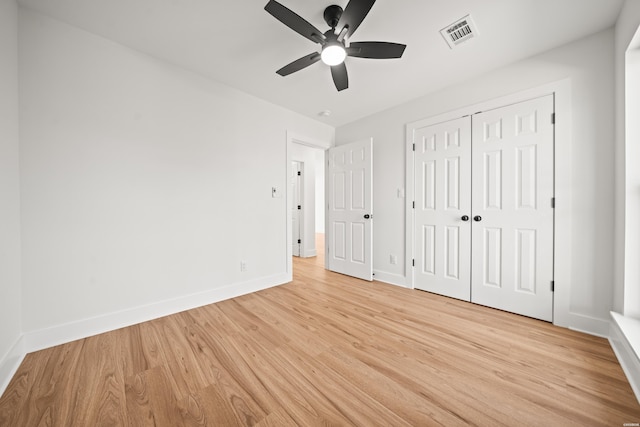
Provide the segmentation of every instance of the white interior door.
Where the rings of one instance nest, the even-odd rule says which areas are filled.
[[[292,196],[290,205],[292,220],[292,252],[293,256],[301,256],[301,243],[302,209],[302,187],[301,182],[302,166],[300,162],[296,161],[292,161],[290,181],[291,191]]]
[[[328,184],[329,207],[328,218],[329,231],[327,229],[329,248],[328,255],[328,268],[333,271],[371,281],[373,277],[372,248],[372,140],[369,139],[329,149]]]
[[[473,141],[472,170],[473,187],[472,194],[472,301],[477,303],[536,318],[551,321],[553,297],[551,285],[553,278],[553,215],[552,198],[554,194],[554,130],[552,122],[553,95],[477,114],[472,117],[472,137]]]
[[[414,158],[416,183],[415,190],[415,228],[416,232],[415,249],[415,287],[424,290],[447,296],[469,301],[471,286],[470,280],[471,258],[471,152],[471,120],[469,116],[421,128],[414,130],[415,154]]]

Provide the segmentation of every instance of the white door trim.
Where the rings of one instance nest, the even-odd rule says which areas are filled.
[[[554,240],[555,287],[554,304],[554,324],[590,332],[604,336],[608,335],[609,321],[571,312],[570,306],[572,279],[572,266],[571,257],[563,256],[572,252],[572,187],[571,183],[572,171],[572,91],[570,78],[535,88],[455,110],[407,124],[406,131],[405,157],[406,161],[406,216],[405,220],[406,252],[407,256],[405,266],[407,287],[414,288],[414,281],[412,261],[415,254],[413,202],[415,172],[413,168],[413,129],[439,123],[481,111],[513,104],[551,94],[554,94],[556,118],[555,137],[555,189],[556,201],[555,218],[556,224]]]
[[[286,258],[285,262],[286,266],[286,274],[289,281],[291,281],[293,276],[292,249],[290,244],[292,233],[292,216],[289,208],[289,204],[292,197],[291,190],[289,183],[289,178],[291,174],[292,148],[292,144],[298,144],[320,149],[326,150],[332,147],[332,142],[314,139],[291,131],[286,131],[286,168],[285,172],[286,194],[285,208],[286,214]],[[326,243],[325,241],[325,254],[326,252]],[[325,165],[326,168],[326,160]]]

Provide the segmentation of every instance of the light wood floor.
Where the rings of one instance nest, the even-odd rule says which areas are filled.
[[[369,283],[324,271],[322,258],[296,259],[293,283],[29,354],[0,400],[0,426],[100,426],[104,425],[157,426],[216,426],[239,425],[275,426],[352,425],[428,426],[432,425],[583,426],[616,426],[640,422],[640,407],[607,341],[535,320],[434,295],[375,282]]]

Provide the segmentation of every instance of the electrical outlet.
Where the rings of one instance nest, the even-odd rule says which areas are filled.
[[[241,261],[240,264],[240,271],[242,272],[246,272],[247,270],[247,262],[245,261]]]
[[[395,265],[397,264],[397,256],[395,255],[390,255],[390,264]]]

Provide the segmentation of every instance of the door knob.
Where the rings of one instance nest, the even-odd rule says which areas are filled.
[[[482,217],[478,215],[479,216],[474,216],[474,221],[478,222],[482,220]]]
[[[371,216],[369,214],[365,214],[364,217],[365,219],[369,219]]]
[[[464,214],[461,218],[461,220],[466,222],[467,221],[469,220],[469,216],[465,215]]]

